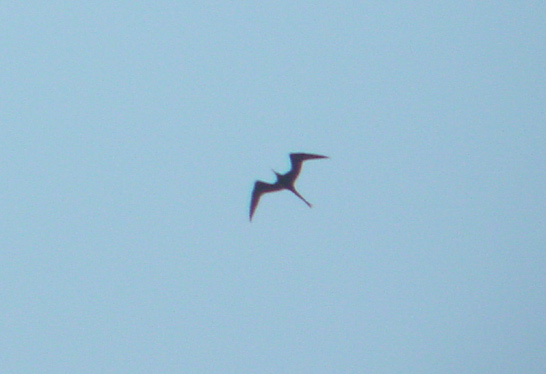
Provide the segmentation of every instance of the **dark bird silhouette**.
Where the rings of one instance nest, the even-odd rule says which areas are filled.
[[[266,193],[278,191],[286,189],[292,192],[310,207],[313,206],[299,194],[294,185],[297,178],[301,170],[302,164],[305,160],[329,158],[326,156],[302,153],[290,153],[291,166],[291,170],[284,174],[280,174],[273,170],[277,177],[277,181],[273,184],[260,181],[256,181],[253,189],[250,207],[249,219],[251,221],[261,196]]]

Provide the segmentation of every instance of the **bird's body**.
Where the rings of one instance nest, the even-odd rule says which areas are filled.
[[[302,164],[305,160],[329,158],[326,156],[302,153],[290,153],[291,166],[291,170],[284,174],[280,174],[274,171],[277,177],[277,181],[273,184],[260,181],[256,181],[253,189],[250,208],[249,219],[251,220],[261,196],[266,193],[278,191],[286,189],[292,192],[306,203],[309,207],[313,206],[309,202],[302,197],[295,188],[294,184],[301,170]]]

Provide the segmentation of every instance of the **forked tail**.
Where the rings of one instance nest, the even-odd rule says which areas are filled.
[[[304,198],[294,189],[291,189],[291,193],[292,192],[302,200],[311,208],[312,206],[312,204],[311,204]]]

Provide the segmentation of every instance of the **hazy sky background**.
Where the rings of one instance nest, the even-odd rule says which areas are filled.
[[[1,373],[527,373],[546,373],[546,3],[542,1],[447,2],[409,1],[320,1],[316,2],[157,1],[58,1],[4,2],[0,8],[0,361]],[[249,199],[254,180],[275,181],[271,168],[284,173],[289,167],[288,152],[308,152],[328,155],[332,159],[307,162],[296,186],[314,206],[312,210],[287,191],[266,196],[261,201],[252,223],[248,222]]]

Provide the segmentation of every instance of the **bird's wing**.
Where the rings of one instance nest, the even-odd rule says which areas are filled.
[[[317,159],[328,158],[327,156],[313,154],[299,153],[290,153],[291,166],[292,166],[291,170],[287,173],[293,181],[295,180],[301,171],[302,163],[307,160],[313,159]]]
[[[252,220],[252,217],[257,206],[261,196],[265,193],[267,193],[281,190],[283,188],[278,184],[271,184],[260,181],[256,181],[254,187],[252,194],[250,208],[249,219]]]

